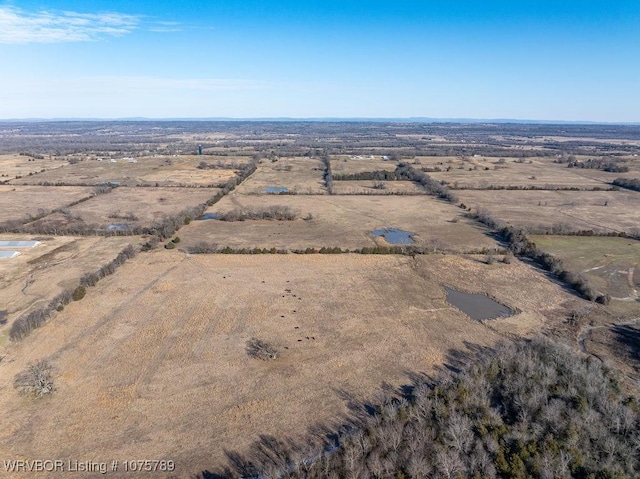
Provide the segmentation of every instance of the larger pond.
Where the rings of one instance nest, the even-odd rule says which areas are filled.
[[[377,237],[382,236],[388,243],[393,244],[411,244],[416,243],[412,237],[415,233],[408,232],[395,228],[380,228],[382,229],[377,229],[372,232],[372,236]]]
[[[127,224],[111,224],[107,226],[107,230],[112,231],[122,231],[130,229],[133,225]]]
[[[216,213],[205,213],[198,218],[198,220],[203,220],[218,219],[219,217],[220,216]]]
[[[462,292],[446,286],[443,286],[447,294],[446,299],[448,303],[454,306],[473,319],[479,321],[501,317],[505,317],[513,315],[514,311],[506,306],[499,303],[483,294],[473,294]]]
[[[286,193],[288,192],[288,188],[286,187],[268,187],[264,190],[269,194],[277,194]]]

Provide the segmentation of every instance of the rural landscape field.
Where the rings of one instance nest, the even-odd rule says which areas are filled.
[[[459,124],[416,122],[60,121],[0,122],[0,460],[62,460],[62,470],[4,468],[0,477],[54,477],[80,459],[74,477],[400,477],[563,477],[606,478],[639,477],[638,389],[640,368],[640,126],[491,123]],[[504,432],[535,417],[528,393],[513,393],[516,402],[489,393],[493,381],[538,360],[521,344],[530,344],[559,361],[574,361],[592,376],[566,396],[574,415],[559,412],[564,395],[556,384],[541,414],[549,424],[572,423],[534,442],[535,427]],[[420,417],[420,406],[432,420],[447,417],[442,440],[426,432],[419,440],[406,436],[411,420]],[[618,419],[609,436],[589,439],[600,460],[578,454],[580,440],[610,413]],[[494,426],[457,419],[456,404],[486,394],[486,403],[473,413]],[[479,370],[476,361],[493,371],[475,393],[465,381]],[[418,444],[435,459],[420,463],[411,444]],[[551,372],[545,370],[522,373],[536,381]],[[495,422],[502,412],[515,418],[499,428]]]

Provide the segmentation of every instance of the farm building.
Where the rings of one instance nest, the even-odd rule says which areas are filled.
[[[0,251],[0,259],[11,259],[16,257],[20,255],[21,253],[17,251]]]

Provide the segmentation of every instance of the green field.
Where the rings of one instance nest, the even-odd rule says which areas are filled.
[[[632,309],[640,311],[640,305],[638,291],[640,287],[640,242],[632,239],[616,237],[545,236],[531,236],[537,246],[559,258],[564,262],[566,269],[584,274],[599,291],[611,295],[613,300],[612,305],[616,303],[625,303],[625,310]]]

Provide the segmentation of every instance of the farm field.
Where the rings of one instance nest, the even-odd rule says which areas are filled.
[[[150,226],[154,221],[161,220],[163,216],[175,214],[185,209],[203,204],[220,190],[216,188],[117,187],[108,193],[99,195],[87,201],[71,207],[67,212],[53,214],[31,223],[26,226],[48,231],[55,227],[61,230],[69,229],[73,232],[73,227],[90,225],[97,230],[107,229],[111,226],[125,229],[140,226]]]
[[[90,187],[45,187],[0,185],[0,223],[13,220],[20,220],[49,212],[54,209],[62,208],[77,201],[94,196],[94,188]]]
[[[66,160],[46,157],[42,159],[37,159],[27,155],[11,154],[0,155],[0,182],[14,179],[18,176],[23,177],[40,173],[42,169],[49,170],[55,169],[69,164]]]
[[[0,308],[5,314],[6,324],[0,324],[0,343],[6,341],[8,330],[12,322],[22,314],[36,308],[45,306],[52,298],[66,289],[75,288],[83,274],[94,271],[117,256],[120,251],[129,244],[136,244],[140,240],[135,237],[114,237],[110,238],[94,237],[67,237],[63,236],[49,237],[25,235],[14,235],[0,234],[0,240],[6,241],[25,240],[39,240],[41,244],[33,248],[19,250],[21,255],[10,260],[0,260]]]
[[[264,159],[259,162],[257,171],[246,180],[237,190],[245,194],[265,194],[268,188],[286,188],[289,192],[303,194],[326,194],[323,177],[324,165],[320,160],[309,158],[282,158],[273,161]]]
[[[200,156],[158,156],[156,157],[141,157],[133,159],[135,163],[123,158],[114,158],[113,163],[109,158],[105,158],[100,161],[96,159],[85,159],[75,164],[67,166],[28,177],[13,180],[11,184],[23,184],[40,185],[53,184],[94,185],[110,182],[115,182],[123,186],[135,186],[140,185],[157,186],[218,186],[236,175],[235,171],[231,169],[198,169],[199,162],[208,161],[215,164],[219,158]],[[225,159],[223,164],[234,162],[237,159]],[[237,161],[243,163],[247,161],[238,159]]]
[[[177,471],[148,477],[222,479],[222,468],[250,455],[255,441],[266,438],[298,444],[345,433],[358,403],[369,411],[383,404],[383,393],[400,397],[417,377],[432,379],[439,369],[458,369],[460,358],[509,339],[546,337],[621,369],[620,389],[635,391],[640,373],[638,338],[640,334],[640,192],[609,189],[615,177],[640,178],[640,127],[630,125],[458,124],[308,121],[140,121],[0,122],[0,183],[0,231],[20,231],[26,234],[0,234],[0,240],[39,240],[41,244],[16,256],[0,250],[0,457],[9,459],[175,460]],[[76,288],[85,273],[95,273],[84,281],[87,295],[65,305],[23,336],[9,333],[17,318],[48,306],[51,313],[61,305],[53,297]],[[42,358],[51,363],[55,390],[40,397],[20,391],[19,375]],[[412,181],[338,180],[339,176],[394,169],[401,163],[411,166],[403,171]],[[497,220],[528,228],[526,235],[483,226],[473,213],[482,208]],[[568,160],[598,160],[600,168],[624,160],[630,171],[623,174],[566,166]],[[246,343],[255,338],[270,343],[279,352],[275,361],[250,357]],[[397,229],[416,242],[400,254],[384,236]],[[560,236],[579,229],[604,236]],[[110,477],[136,477],[121,470]],[[563,262],[537,254],[542,249]],[[117,263],[108,264],[129,244]],[[33,161],[21,151],[46,159]],[[199,206],[188,218],[181,212]]]
[[[375,171],[394,171],[398,165],[398,161],[394,161],[389,159],[386,160],[379,156],[365,155],[360,156],[356,155],[348,156],[340,155],[331,157],[331,168],[334,175],[344,175]]]
[[[274,206],[285,206],[298,213],[298,219],[292,221],[250,220],[239,222],[208,220],[195,221],[181,229],[182,248],[187,248],[201,241],[216,243],[221,247],[299,249],[329,247],[354,248],[389,245],[384,239],[370,236],[374,229],[395,227],[415,234],[416,246],[427,246],[459,252],[498,247],[497,243],[488,235],[486,230],[464,217],[464,210],[429,196],[370,196],[244,195],[234,192],[207,210],[207,213],[218,213],[246,209],[261,210]],[[302,219],[311,215],[311,220]]]
[[[537,246],[561,259],[569,270],[581,273],[588,277],[593,284],[599,291],[611,295],[614,302],[620,301],[627,302],[640,313],[640,304],[638,292],[640,288],[640,242],[626,238],[610,237],[545,236],[532,236],[531,239]]]
[[[354,180],[350,181],[334,181],[333,186],[333,191],[335,195],[351,195],[355,194],[366,195],[382,195],[399,194],[422,195],[426,194],[425,190],[413,182],[400,180],[386,181]],[[375,186],[382,185],[382,188]]]
[[[299,439],[308,435],[313,424],[341,424],[349,413],[348,402],[373,397],[383,382],[395,387],[410,382],[409,372],[429,372],[445,361],[450,350],[494,344],[505,333],[530,336],[561,317],[576,299],[523,262],[488,265],[462,257],[436,255],[421,257],[329,255],[190,255],[162,250],[138,256],[92,288],[84,300],[72,303],[52,321],[17,345],[6,348],[0,379],[0,452],[3,456],[72,458],[80,456],[108,462],[114,457],[147,457],[173,459],[177,464],[176,477],[188,477],[199,470],[213,470],[227,463],[226,451],[246,452],[251,443],[264,434]],[[483,323],[473,321],[445,302],[441,281],[477,292],[486,292],[521,312],[515,316]],[[14,393],[11,380],[25,364],[47,356],[56,367],[56,394],[37,402]],[[265,362],[248,357],[244,345],[252,336],[272,343],[281,352],[278,360]]]
[[[459,160],[445,165],[445,171],[440,172],[430,172],[429,175],[438,180],[445,181],[451,188],[478,189],[485,189],[490,187],[557,188],[578,188],[583,189],[608,188],[612,187],[600,177],[596,175],[592,178],[583,176],[584,169],[568,168],[564,165],[554,164],[551,159],[529,158],[520,162],[512,158],[472,158],[464,162]],[[612,173],[607,173],[610,182],[618,176]],[[446,171],[450,167],[450,171]]]
[[[547,227],[557,224],[565,224],[570,228],[576,230],[594,230],[608,232],[635,232],[640,224],[640,193],[629,191],[514,191],[496,190],[486,191],[462,190],[455,192],[464,204],[474,209],[479,206],[487,209],[497,218],[514,225],[529,227],[543,226]]]

